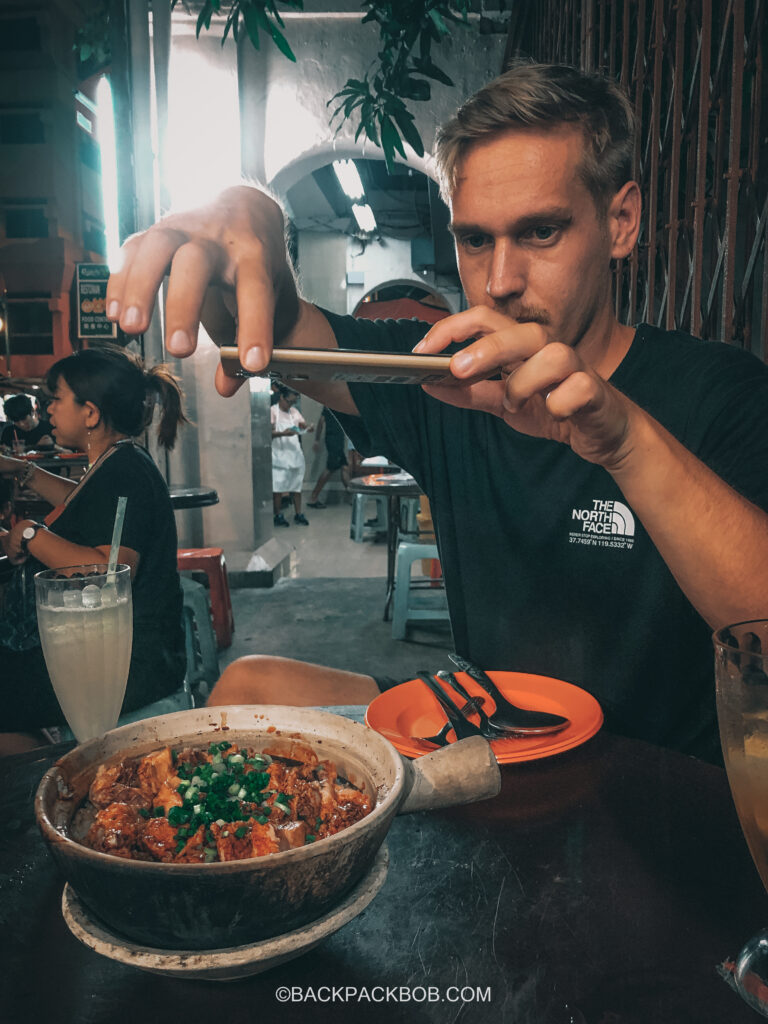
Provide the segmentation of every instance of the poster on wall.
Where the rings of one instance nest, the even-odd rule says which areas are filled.
[[[116,326],[106,319],[106,297],[109,268],[106,264],[80,263],[76,265],[77,327],[77,335],[80,340],[99,339],[116,339]]]

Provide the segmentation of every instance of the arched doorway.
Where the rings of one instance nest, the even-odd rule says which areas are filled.
[[[353,311],[355,317],[370,319],[416,319],[429,323],[434,323],[449,315],[451,310],[446,299],[438,290],[407,280],[386,281],[372,289],[362,298]]]

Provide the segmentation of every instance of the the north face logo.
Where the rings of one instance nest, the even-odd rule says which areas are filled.
[[[620,501],[593,499],[590,508],[572,509],[572,521],[578,522],[579,528],[570,532],[569,539],[571,543],[587,544],[592,546],[629,548],[633,546],[635,531],[635,519],[630,509]]]

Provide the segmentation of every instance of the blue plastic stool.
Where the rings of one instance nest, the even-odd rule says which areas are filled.
[[[203,705],[213,684],[219,679],[219,666],[217,652],[217,643],[212,621],[207,590],[203,585],[181,574],[180,578],[183,596],[183,616],[185,636],[186,667],[185,686],[196,699],[196,705]]]
[[[350,536],[353,541],[360,543],[365,539],[366,531],[373,534],[386,532],[388,523],[387,500],[386,496],[379,496],[371,494],[357,493],[353,499],[351,517]],[[366,504],[368,500],[374,501],[376,508],[376,514],[374,520],[366,524]]]
[[[415,621],[449,621],[448,607],[444,588],[436,588],[434,578],[411,579],[411,570],[413,562],[423,559],[438,559],[438,553],[436,544],[402,541],[398,544],[397,555],[392,622],[392,639],[405,640],[408,624]]]

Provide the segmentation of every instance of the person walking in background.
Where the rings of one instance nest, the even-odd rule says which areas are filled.
[[[289,493],[294,501],[294,523],[301,525],[310,525],[301,510],[301,491],[305,470],[305,460],[298,433],[314,431],[314,426],[307,424],[295,406],[299,393],[284,387],[280,391],[278,402],[271,406],[270,413],[272,433],[272,465],[274,525],[288,527],[289,523],[281,511],[281,502],[283,494]]]
[[[341,478],[346,489],[348,481],[346,468],[348,464],[345,452],[346,439],[343,430],[331,411],[324,406],[317,432],[314,448],[318,450],[321,442],[324,438],[327,456],[326,469],[322,472],[317,481],[307,504],[309,508],[322,509],[326,507],[326,503],[320,501],[320,494],[331,477],[337,470],[341,470]]]

